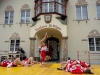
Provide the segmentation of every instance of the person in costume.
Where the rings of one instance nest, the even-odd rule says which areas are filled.
[[[40,52],[41,56],[41,60],[42,66],[44,66],[44,62],[46,58],[47,47],[45,43],[43,42],[48,38],[48,34],[46,32],[45,35],[43,38],[40,42],[41,48]]]
[[[88,64],[85,62],[84,62],[77,60],[68,60],[68,61],[63,63],[64,64],[65,63],[65,66],[61,67],[62,68],[57,68],[57,70],[62,70],[66,69],[66,72],[71,72],[73,74],[81,74],[85,73],[86,74],[95,74],[91,72],[89,64]]]
[[[93,74],[95,73],[92,73],[90,69],[88,68],[84,68],[79,64],[75,64],[77,65],[72,65],[72,66],[69,71],[73,74]]]
[[[20,58],[16,58],[13,62],[11,61],[4,60],[1,62],[1,66],[4,67],[9,67],[7,68],[13,67],[17,67],[17,65],[26,66],[31,66],[35,64],[35,63],[39,63],[38,62],[33,60],[33,57],[29,57],[31,58],[26,58],[26,59],[21,61]]]

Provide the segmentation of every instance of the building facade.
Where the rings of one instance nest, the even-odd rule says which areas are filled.
[[[17,51],[19,47],[21,47],[25,50],[27,57],[32,56],[38,58],[40,57],[39,50],[40,44],[39,42],[47,31],[49,38],[45,40],[45,42],[47,45],[49,40],[51,47],[52,45],[52,61],[58,61],[61,59],[65,59],[66,61],[67,57],[70,57],[72,59],[77,59],[78,53],[77,55],[77,51],[84,51],[82,50],[89,51],[93,54],[99,54],[100,52],[100,7],[100,0],[0,0],[0,34],[1,34],[0,38],[0,42],[1,46],[0,45],[0,50],[5,50],[12,51],[16,52]],[[96,63],[94,62],[99,63],[98,59],[97,61],[94,60],[91,62]],[[88,57],[82,56],[82,58],[86,58]],[[96,58],[100,59],[99,58],[98,55]],[[87,54],[87,52],[84,53]],[[94,57],[93,55],[92,59]]]

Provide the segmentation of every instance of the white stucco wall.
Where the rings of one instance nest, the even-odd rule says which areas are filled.
[[[89,32],[92,32],[90,31],[96,29],[100,34],[100,20],[97,20],[97,16],[96,1],[98,0],[86,0],[88,4],[88,9],[89,21],[88,19],[86,24],[86,20],[82,21],[79,21],[79,24],[77,20],[76,22],[76,11],[75,4],[76,4],[78,0],[69,0],[68,3],[67,8],[68,22],[68,53],[69,57],[71,57],[73,59],[77,59],[77,51],[80,50],[89,50],[88,46],[88,38]],[[86,39],[87,41],[82,41],[82,39]]]
[[[30,34],[30,26],[32,25],[31,21],[32,22],[31,18],[34,16],[33,12],[34,14],[33,6],[34,8],[34,1],[32,0],[16,0],[18,1],[14,0],[1,0],[0,5],[0,25],[1,23],[0,28],[0,36],[1,34],[0,38],[1,38],[0,42],[1,46],[0,45],[0,50],[8,50],[9,48],[9,42],[5,42],[5,41],[9,41],[9,39],[12,35],[14,32],[18,33],[20,38],[22,38],[20,39],[26,42],[21,42],[20,45],[25,51],[27,56],[29,56],[30,46],[30,38],[29,40]],[[28,4],[31,10],[30,11],[31,16],[30,14],[31,17],[30,18],[30,25],[29,23],[27,27],[27,24],[21,24],[20,26],[19,22],[20,24],[20,9],[24,4]],[[8,5],[9,7],[9,5],[13,7],[14,9],[14,21],[12,26],[11,24],[11,28],[9,25],[4,25],[3,27],[4,21],[4,10],[5,10]]]

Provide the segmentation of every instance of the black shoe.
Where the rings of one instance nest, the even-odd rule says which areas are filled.
[[[57,68],[57,70],[63,70],[61,68]]]

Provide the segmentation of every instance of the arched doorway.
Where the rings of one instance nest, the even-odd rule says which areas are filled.
[[[48,61],[58,61],[59,59],[59,42],[58,38],[53,37],[50,37],[50,39],[49,37],[46,41],[47,46],[49,42],[49,48],[48,46],[49,52],[48,54],[51,56],[51,60]]]

